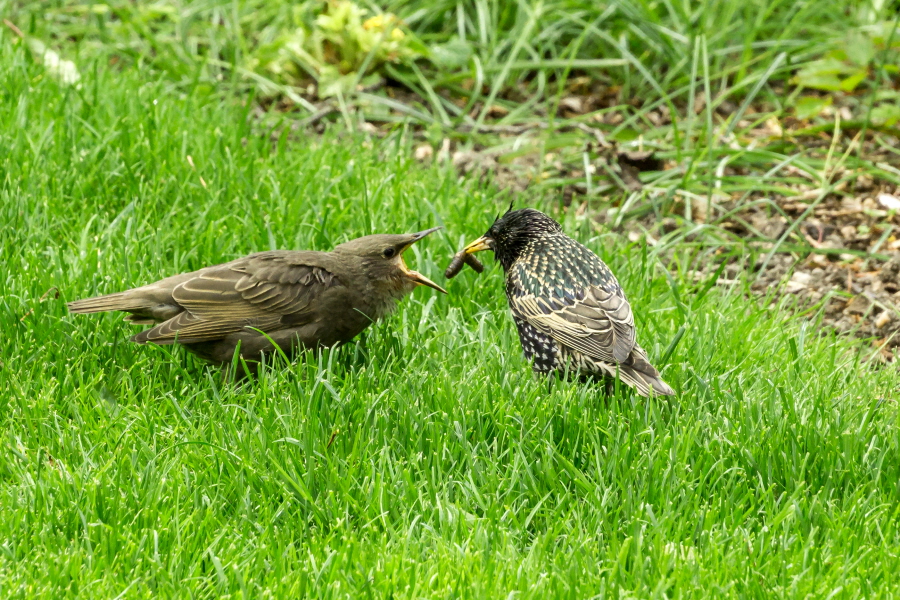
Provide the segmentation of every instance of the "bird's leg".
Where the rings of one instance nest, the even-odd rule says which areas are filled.
[[[226,363],[222,373],[233,383],[238,383],[257,375],[259,367],[259,362],[254,360],[247,360],[241,353],[242,340],[238,340],[230,363]]]
[[[603,377],[603,385],[604,391],[607,397],[611,397],[615,395],[616,391],[616,379],[608,377]]]

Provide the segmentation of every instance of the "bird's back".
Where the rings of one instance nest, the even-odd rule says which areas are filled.
[[[129,313],[127,320],[133,323],[156,325],[135,335],[132,341],[165,344],[179,342],[214,362],[228,362],[239,341],[244,355],[249,358],[273,346],[266,338],[254,330],[258,329],[286,350],[298,341],[305,346],[330,345],[351,339],[372,322],[354,304],[345,282],[358,274],[354,259],[339,258],[330,252],[304,251],[268,251],[254,254],[232,261],[169,277],[150,284],[118,293],[68,303],[72,313],[123,311]]]
[[[529,241],[507,271],[506,292],[525,354],[537,371],[570,370],[613,376],[617,375],[644,395],[651,393],[669,395],[674,393],[649,362],[645,351],[636,343],[634,321],[630,306],[617,280],[607,265],[591,250],[561,232],[536,237]]]
[[[313,251],[266,251],[252,254],[235,260],[164,278],[152,283],[116,293],[68,302],[69,312],[80,314],[113,311],[123,311],[131,313],[129,321],[136,323],[163,322],[185,310],[174,297],[177,289],[182,288],[188,282],[219,273],[250,271],[258,275],[260,279],[288,283],[290,277],[296,279],[310,272],[301,273],[296,270],[291,271],[289,267],[299,265],[321,269],[330,273],[335,262],[332,253]],[[221,292],[232,291],[227,279]]]
[[[614,294],[621,289],[617,280],[607,265],[592,251],[572,238],[560,233],[535,238],[527,245],[509,270],[507,278],[515,293],[526,293],[545,298],[567,298],[595,286]]]

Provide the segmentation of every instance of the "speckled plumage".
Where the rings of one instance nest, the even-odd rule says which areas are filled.
[[[559,224],[548,216],[534,209],[523,209],[509,212],[496,220],[482,240],[494,253],[506,272],[506,293],[524,352],[537,372],[565,371],[618,377],[625,383],[633,387],[641,394],[673,395],[674,391],[661,378],[657,370],[650,364],[646,353],[636,342],[634,320],[631,308],[618,282],[606,264],[590,250],[565,234]]]

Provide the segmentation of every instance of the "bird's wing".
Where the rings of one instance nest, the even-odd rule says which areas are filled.
[[[175,340],[186,343],[214,340],[249,327],[267,331],[277,328],[284,316],[291,315],[293,323],[309,309],[311,301],[329,288],[340,285],[340,281],[331,270],[318,264],[313,253],[267,252],[199,271],[197,275],[173,288],[172,297],[185,310],[177,316],[135,336],[135,341],[162,343]],[[301,260],[308,253],[310,260]]]
[[[564,291],[557,293],[545,287],[541,291],[529,289],[528,281],[534,279],[533,275],[522,271],[528,267],[513,265],[507,277],[507,289],[510,306],[515,315],[531,324],[537,329],[562,344],[591,357],[605,361],[619,363],[627,359],[635,345],[635,330],[632,310],[619,285],[578,284],[569,279]]]

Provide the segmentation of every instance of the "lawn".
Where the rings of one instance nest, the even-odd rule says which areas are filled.
[[[7,32],[0,47],[0,262],[2,269],[0,372],[0,598],[284,598],[893,597],[900,589],[900,440],[897,366],[877,363],[870,347],[821,328],[821,313],[797,314],[794,297],[772,290],[762,299],[751,294],[749,273],[723,285],[712,271],[698,278],[696,239],[685,234],[652,246],[597,223],[589,211],[564,210],[552,186],[515,194],[484,177],[461,175],[451,164],[414,160],[421,123],[403,122],[373,134],[340,117],[315,136],[293,128],[276,108],[260,116],[255,90],[188,77],[138,61],[111,65],[84,50],[78,87],[61,83]],[[268,248],[321,249],[372,232],[410,232],[443,225],[407,255],[411,266],[448,288],[448,296],[420,287],[388,318],[348,345],[264,370],[257,381],[236,385],[179,348],[132,345],[126,339],[136,330],[117,315],[69,316],[64,302],[119,290]],[[535,378],[523,357],[503,293],[502,270],[487,256],[483,275],[468,270],[446,283],[440,273],[456,250],[482,233],[511,199],[552,212],[570,234],[597,252],[617,274],[634,308],[639,340],[678,395],[671,399],[645,399],[624,388],[606,396],[602,385]],[[686,185],[705,186],[706,168],[685,175]]]

